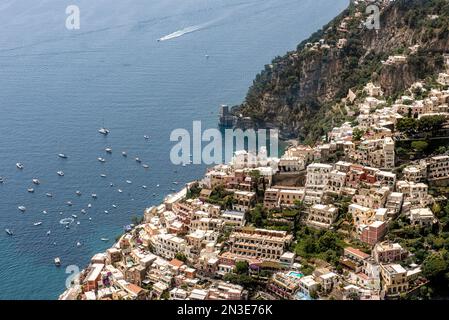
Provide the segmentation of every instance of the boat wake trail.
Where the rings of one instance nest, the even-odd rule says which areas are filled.
[[[165,41],[177,38],[189,33],[191,33],[199,30],[203,28],[203,26],[191,26],[174,32],[168,35],[162,37],[157,41]]]
[[[214,23],[222,19],[217,19],[198,25],[190,26],[174,32],[160,38],[156,41],[166,41],[174,39],[190,33],[191,33],[204,29]]]

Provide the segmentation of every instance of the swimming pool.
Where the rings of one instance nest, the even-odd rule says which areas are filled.
[[[288,275],[292,277],[301,278],[303,277],[303,274],[298,272],[291,271]]]

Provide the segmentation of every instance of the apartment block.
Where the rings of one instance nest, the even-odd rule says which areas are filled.
[[[245,259],[261,259],[278,261],[284,252],[286,247],[292,240],[293,236],[285,231],[279,231],[262,229],[242,228],[239,230],[234,232],[230,235],[229,242],[231,245],[230,251],[232,254]]]
[[[381,274],[383,287],[382,288],[386,296],[398,296],[402,293],[408,292],[409,284],[407,276],[407,272],[401,265],[397,264],[387,264],[385,265],[381,264]]]
[[[428,180],[432,181],[445,180],[449,179],[449,156],[436,156],[438,157],[433,157],[428,160],[428,169],[427,167],[428,175]]]
[[[338,209],[335,206],[331,205],[315,204],[310,208],[307,220],[307,225],[321,229],[328,229],[336,219],[338,213]]]
[[[183,239],[173,235],[169,234],[159,234],[154,237],[155,242],[153,245],[156,254],[161,256],[167,259],[173,259],[177,253],[184,253],[186,248],[186,241]]]
[[[360,240],[370,245],[374,245],[383,238],[386,233],[387,229],[387,223],[383,221],[375,221],[370,224],[362,228],[360,236]]]
[[[304,201],[309,204],[313,204],[320,203],[328,184],[329,175],[333,168],[331,165],[324,164],[318,163],[313,163],[307,167],[307,172]]]
[[[377,243],[373,250],[373,257],[377,263],[391,263],[403,260],[408,256],[408,252],[398,243],[393,243],[386,241],[387,242]]]
[[[255,205],[256,195],[254,192],[242,191],[235,191],[234,196],[233,210],[236,211],[243,212],[247,212],[251,210],[254,206]]]

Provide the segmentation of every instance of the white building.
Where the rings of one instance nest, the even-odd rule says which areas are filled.
[[[153,247],[156,254],[161,256],[167,259],[173,259],[177,253],[184,253],[186,249],[186,241],[183,239],[178,237],[171,234],[159,234],[153,237],[154,241]]]
[[[306,188],[304,201],[309,204],[320,203],[328,184],[329,176],[333,168],[331,165],[319,163],[314,163],[307,166]]]
[[[432,212],[429,208],[416,208],[418,209],[414,209],[410,210],[410,220],[413,225],[418,225],[422,227],[430,226],[437,221],[434,220],[436,220]]]
[[[338,209],[332,205],[315,204],[311,207],[308,215],[307,224],[313,227],[326,229],[330,227],[337,217]]]

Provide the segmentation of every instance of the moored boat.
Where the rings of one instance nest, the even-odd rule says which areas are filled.
[[[108,135],[110,133],[109,129],[103,127],[99,129],[98,132],[103,135]]]

